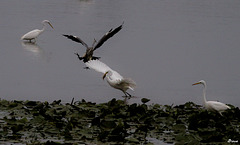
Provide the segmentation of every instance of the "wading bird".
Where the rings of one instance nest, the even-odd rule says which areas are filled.
[[[37,29],[31,31],[27,33],[21,37],[21,40],[27,40],[31,42],[33,40],[37,41],[36,40],[36,38],[43,32],[44,32],[46,25],[47,23],[49,25],[54,29],[50,22],[48,21],[50,20],[44,20],[42,21],[43,27],[41,30]]]
[[[106,77],[108,84],[112,87],[120,90],[124,93],[126,97],[132,97],[131,94],[128,93],[127,90],[130,89],[134,91],[135,86],[136,88],[136,84],[132,79],[128,78],[124,78],[117,72],[113,70],[108,66],[102,62],[98,60],[91,60],[85,63],[88,68],[93,69],[98,72],[100,72],[104,74],[103,77],[103,81],[105,77]]]
[[[113,30],[114,29],[110,29],[98,42],[94,39],[92,46],[90,47],[82,40],[76,36],[70,35],[66,35],[64,34],[62,35],[76,42],[80,43],[84,46],[86,47],[86,51],[84,55],[82,57],[77,53],[75,53],[81,61],[82,59],[84,63],[90,60],[95,60],[100,58],[101,57],[97,57],[93,56],[93,52],[98,48],[102,46],[105,41],[106,41],[120,31],[122,28],[123,22],[121,25]]]
[[[230,109],[230,107],[223,103],[215,101],[207,101],[206,98],[206,87],[207,89],[206,82],[203,80],[202,80],[198,82],[191,85],[195,85],[202,84],[204,88],[203,89],[203,94],[204,104],[205,108],[209,111],[215,111],[219,112],[219,113],[222,117],[222,112],[228,109]]]

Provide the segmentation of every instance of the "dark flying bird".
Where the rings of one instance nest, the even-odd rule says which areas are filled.
[[[75,53],[81,61],[82,59],[84,63],[88,62],[90,60],[95,60],[100,58],[101,57],[97,57],[93,56],[93,52],[98,48],[102,46],[105,41],[106,41],[120,31],[122,28],[123,22],[121,25],[113,30],[114,29],[110,29],[98,42],[94,39],[92,46],[90,47],[82,40],[76,36],[70,35],[66,35],[64,34],[62,35],[76,42],[80,43],[84,46],[86,47],[86,51],[84,55],[82,56],[81,56],[77,53]]]

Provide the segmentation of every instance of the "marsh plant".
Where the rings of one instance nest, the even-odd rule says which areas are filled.
[[[50,143],[59,144],[131,144],[154,144],[157,142],[163,142],[173,144],[203,144],[211,143],[215,144],[228,143],[229,139],[232,141],[238,141],[240,138],[239,128],[240,120],[240,108],[229,105],[231,108],[221,115],[214,112],[208,112],[200,106],[190,102],[180,105],[163,105],[155,104],[147,105],[148,99],[142,99],[142,104],[127,104],[121,100],[113,99],[106,103],[97,104],[83,100],[70,103],[62,104],[60,100],[50,103],[46,102],[30,101],[14,101],[0,100],[0,143],[12,143],[35,144],[46,144]]]

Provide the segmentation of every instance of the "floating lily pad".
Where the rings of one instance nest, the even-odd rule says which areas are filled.
[[[144,98],[143,99],[142,97],[141,102],[145,104],[146,103],[150,101],[150,99]]]
[[[16,143],[29,144],[30,142],[36,144],[44,144],[49,143],[64,144],[64,143],[75,144],[81,143],[92,144],[154,144],[153,140],[146,139],[151,138],[163,142],[173,144],[185,144],[218,143],[226,143],[229,138],[237,141],[240,137],[240,116],[240,112],[238,107],[231,106],[231,109],[224,112],[222,116],[214,112],[208,112],[200,106],[190,102],[180,105],[161,105],[159,104],[147,105],[147,100],[142,100],[143,104],[126,104],[121,100],[112,99],[111,101],[99,104],[85,101],[85,100],[74,102],[70,104],[62,104],[61,99],[51,103],[35,101],[12,101],[0,100],[0,112],[5,112],[0,114],[0,143]]]

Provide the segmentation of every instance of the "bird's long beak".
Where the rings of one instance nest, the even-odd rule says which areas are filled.
[[[108,72],[107,72],[105,74],[104,72],[103,78],[102,76],[103,80],[104,80]]]
[[[54,29],[50,22],[47,23]]]
[[[192,84],[192,86],[195,85],[197,85],[201,83],[199,82]]]

